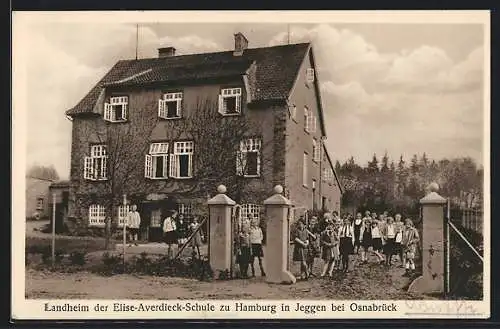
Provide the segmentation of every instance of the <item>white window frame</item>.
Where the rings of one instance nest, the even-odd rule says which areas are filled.
[[[221,90],[218,102],[218,112],[222,115],[226,116],[239,115],[241,114],[242,102],[242,88],[226,88]],[[232,97],[236,97],[235,104],[235,111],[233,114],[232,112],[228,113],[227,110],[227,102],[226,104],[227,99]]]
[[[306,71],[306,76],[305,81],[306,79],[306,84],[312,84],[314,82],[315,78],[315,72],[313,68],[307,68]]]
[[[240,216],[242,220],[247,220],[250,213],[251,214],[252,214],[254,219],[256,219],[260,222],[260,218],[261,206],[257,204],[254,204],[249,203],[245,204],[241,204],[240,207]]]
[[[188,217],[192,216],[193,212],[193,208],[192,204],[179,203],[178,206],[178,213],[184,215],[184,217]]]
[[[151,214],[150,227],[159,228],[161,228],[163,223],[161,214],[161,210],[157,209],[151,211]]]
[[[104,103],[104,120],[112,123],[123,122],[127,121],[128,117],[128,96],[117,96],[113,97],[110,97],[109,103]],[[120,117],[116,117],[116,109],[120,105],[122,112],[121,110],[122,116]]]
[[[321,152],[320,143],[315,139],[317,138],[313,138],[313,161],[317,163],[320,162],[321,158]]]
[[[261,167],[262,145],[262,138],[249,138],[242,141],[240,141],[240,145],[236,160],[236,171],[237,175],[249,178],[261,176]],[[247,174],[247,159],[248,153],[257,153],[257,170],[256,174]]]
[[[305,151],[303,154],[303,164],[302,168],[303,184],[304,187],[308,187],[308,183],[309,175],[308,170],[309,172],[309,157],[307,153]]]
[[[157,142],[150,144],[149,153],[145,155],[145,170],[144,174],[145,178],[151,179],[158,180],[168,179],[169,167],[168,169],[169,151],[169,142]],[[157,175],[156,170],[156,165],[157,161],[163,161],[163,171],[162,175]]]
[[[334,177],[333,170],[332,168],[324,168],[323,171],[323,181],[328,183],[330,184],[334,181]]]
[[[179,142],[174,142],[174,146],[173,153],[170,154],[170,166],[169,170],[170,174],[170,177],[177,179],[189,179],[193,177],[193,165],[194,145],[194,141],[177,141]],[[188,176],[181,176],[180,165],[180,156],[188,154]]]
[[[118,224],[117,222],[118,227],[124,228],[123,227],[123,226],[128,216],[128,214],[130,210],[130,205],[126,204],[128,205],[119,205],[117,212],[118,212]]]
[[[92,145],[90,151],[90,156],[84,157],[84,179],[94,181],[98,181],[107,180],[107,170],[108,172],[107,163],[108,158],[106,146],[105,144],[98,144],[96,145]]]
[[[310,133],[314,133],[316,132],[316,128],[317,122],[316,118],[312,110],[311,110],[306,106],[304,109],[304,114],[305,124],[304,128],[306,132]]]
[[[37,197],[36,202],[36,210],[40,211],[44,209],[44,198],[42,197]]]
[[[174,92],[170,93],[165,93],[159,101],[158,110],[158,115],[160,118],[169,120],[174,119],[178,119],[182,117],[183,97],[183,92]],[[176,102],[176,116],[172,117],[168,116],[168,103],[173,103]]]
[[[89,207],[88,222],[88,226],[97,227],[104,227],[105,225],[106,212],[104,206],[97,204],[91,204]]]

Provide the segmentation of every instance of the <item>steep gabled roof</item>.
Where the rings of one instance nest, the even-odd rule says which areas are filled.
[[[242,75],[254,62],[256,67],[255,76],[255,93],[253,101],[286,100],[294,83],[302,62],[310,47],[310,43],[301,43],[299,44],[283,45],[270,47],[246,49],[242,56],[234,56],[232,51],[175,56],[169,57],[134,60],[122,60],[116,63],[111,69],[90,91],[76,106],[65,113],[70,116],[82,113],[92,113],[103,87],[120,86],[143,85],[154,83],[168,83]]]

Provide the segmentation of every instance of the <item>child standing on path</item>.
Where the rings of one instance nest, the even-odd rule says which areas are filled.
[[[200,247],[202,244],[203,237],[201,228],[196,233],[192,238],[191,243],[193,259],[195,254],[195,249],[197,252],[198,258],[201,259]],[[189,226],[191,234],[197,230],[200,225],[198,221],[198,217],[196,215],[193,219],[193,221]]]
[[[300,275],[302,279],[308,279],[308,271],[306,261],[307,254],[307,250],[309,243],[309,235],[304,223],[303,219],[299,219],[297,224],[297,228],[293,234],[294,247],[293,254],[293,261],[300,262],[300,267],[301,273]]]
[[[238,263],[240,268],[240,272],[241,278],[248,278],[248,269],[251,258],[251,252],[250,231],[250,227],[246,225],[243,225],[241,230],[239,234],[238,257]]]
[[[176,242],[177,244],[176,223],[176,219],[177,213],[176,211],[172,211],[169,216],[166,217],[163,222],[163,229],[164,241],[167,245],[168,248],[167,253],[168,258],[171,259],[172,257],[173,252],[172,247]]]
[[[411,219],[407,218],[405,221],[405,229],[402,241],[402,245],[405,251],[406,257],[405,272],[404,276],[410,275],[415,269],[415,264],[414,260],[416,255],[417,246],[420,241],[419,234],[416,228],[415,228]]]
[[[339,240],[338,233],[334,227],[331,219],[328,219],[327,225],[325,229],[321,235],[322,257],[324,261],[324,265],[321,277],[324,277],[327,273],[331,277],[333,276],[333,272],[335,265],[339,258]]]
[[[314,276],[313,271],[315,259],[321,257],[321,244],[320,237],[319,224],[316,217],[312,217],[310,226],[308,230],[310,241],[307,253],[307,264],[308,272],[310,276]]]
[[[251,223],[250,230],[249,235],[250,233],[251,253],[251,258],[250,262],[252,274],[252,277],[255,277],[254,261],[256,256],[258,258],[259,266],[261,272],[261,276],[265,276],[265,274],[262,262],[262,257],[264,257],[262,246],[263,237],[263,233],[261,227],[259,227],[257,219],[253,219]]]

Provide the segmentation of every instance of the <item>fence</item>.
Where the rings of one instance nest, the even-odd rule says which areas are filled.
[[[483,220],[482,211],[474,209],[449,209],[446,218],[446,233],[447,246],[446,250],[447,256],[447,268],[446,292],[449,298],[471,299],[478,300],[483,298],[483,274],[484,270],[482,249],[483,241],[483,236],[482,232]]]

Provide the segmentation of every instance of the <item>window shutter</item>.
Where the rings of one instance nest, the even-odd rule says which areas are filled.
[[[170,168],[169,176],[175,178],[179,177],[178,176],[178,168],[176,160],[176,158],[175,154],[170,154],[170,163],[169,170]]]
[[[218,112],[223,115],[225,114],[224,104],[224,100],[222,95],[219,95],[218,98]]]
[[[163,157],[162,155],[163,165],[163,171],[162,175],[164,178],[168,178],[168,157],[169,156],[165,155]]]
[[[148,154],[145,157],[145,177],[148,178],[152,178],[152,156]]]
[[[111,120],[112,107],[111,104],[107,103],[105,103],[104,106],[104,120],[108,121],[112,121]]]
[[[93,165],[92,158],[87,156],[84,159],[84,179],[88,179],[91,180],[93,176],[92,177],[93,169]]]
[[[178,99],[176,103],[176,116],[179,117],[181,116],[181,112],[183,103],[183,100],[182,99]]]
[[[158,104],[158,116],[162,118],[166,118],[165,108],[165,104],[163,100],[161,99],[159,99]]]
[[[244,153],[240,151],[237,151],[236,156],[236,171],[237,175],[242,176],[244,173]]]
[[[239,114],[241,111],[241,97],[242,99],[241,95],[237,95],[239,96],[236,96],[236,110]]]
[[[257,175],[260,176],[261,172],[261,152],[259,152],[261,151],[257,152]]]
[[[101,167],[100,170],[101,170],[100,174],[100,178],[104,180],[107,179],[107,156],[103,156],[105,157],[102,157]]]
[[[123,106],[122,117],[121,119],[123,120],[127,120],[128,116],[128,104],[124,104]]]
[[[188,176],[191,178],[193,175],[193,153],[190,153],[188,156]]]

